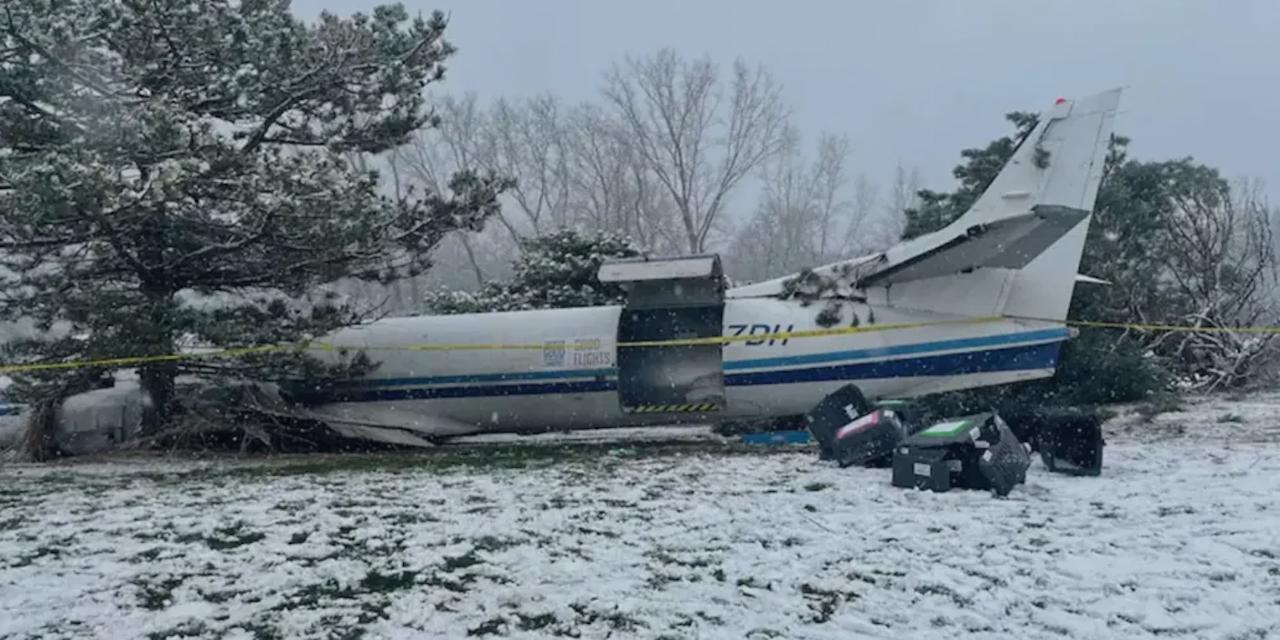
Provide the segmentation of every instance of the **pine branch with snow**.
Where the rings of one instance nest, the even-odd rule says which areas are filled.
[[[522,240],[522,252],[513,265],[512,279],[501,282],[487,281],[478,293],[454,292],[439,292],[428,296],[427,305],[433,312],[443,314],[471,313],[593,306],[623,303],[626,293],[617,285],[598,282],[598,270],[606,260],[639,256],[642,252],[629,237],[605,231],[585,234],[572,229],[565,229],[552,233]]]

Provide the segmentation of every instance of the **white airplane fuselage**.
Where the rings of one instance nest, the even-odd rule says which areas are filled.
[[[1002,384],[1051,376],[1067,329],[1061,325],[1006,320],[861,331],[828,336],[734,341],[723,346],[724,408],[713,413],[655,414],[624,413],[618,394],[617,337],[621,306],[390,319],[340,332],[327,341],[335,345],[367,349],[381,364],[373,373],[334,392],[320,392],[308,398],[322,414],[361,424],[390,426],[429,436],[617,427],[803,414],[828,394],[848,383],[856,383],[869,398],[905,398],[929,393]],[[736,337],[822,329],[815,320],[820,307],[768,298],[726,299],[723,336]],[[861,327],[946,322],[964,317],[848,303],[841,326],[850,326],[850,311],[857,311]],[[540,349],[480,350],[412,350],[414,344],[483,344],[548,345]],[[586,342],[587,349],[560,348]]]
[[[628,305],[585,308],[391,319],[338,332],[323,342],[367,350],[380,367],[364,378],[295,395],[324,420],[354,436],[421,444],[423,439],[484,433],[582,429],[790,416],[806,413],[831,392],[853,382],[868,399],[903,398],[1052,377],[1063,341],[1070,337],[1066,322],[1122,90],[1116,89],[1076,101],[1056,100],[969,211],[942,229],[898,244],[878,254],[818,267],[808,276],[836,281],[839,297],[866,300],[844,303],[840,326],[894,327],[817,337],[763,338],[679,351],[634,344],[656,340],[750,336],[815,330],[826,301],[807,306],[794,299],[788,277],[723,291],[718,261],[700,257],[619,262],[601,267],[600,279],[628,287]],[[523,345],[527,348],[438,350],[449,344]]]

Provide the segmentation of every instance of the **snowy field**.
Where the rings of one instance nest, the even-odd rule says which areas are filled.
[[[887,470],[834,469],[806,451],[691,444],[614,449],[598,444],[496,455],[492,446],[470,452],[298,463],[103,463],[0,468],[0,638],[462,638],[470,636],[607,638],[1280,638],[1280,402],[1280,396],[1239,402],[1218,400],[1149,421],[1135,416],[1113,422],[1103,478],[1051,476],[1038,465],[1007,500],[972,491],[934,494],[892,488]]]

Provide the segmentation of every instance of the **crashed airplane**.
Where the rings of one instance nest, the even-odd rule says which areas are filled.
[[[600,280],[624,284],[630,293],[625,305],[464,315],[396,318],[342,330],[324,341],[340,347],[373,347],[381,364],[369,377],[295,395],[315,414],[347,435],[403,444],[419,444],[479,433],[588,429],[800,415],[845,384],[856,383],[868,398],[905,398],[946,391],[998,385],[1053,376],[1062,343],[1071,335],[1065,323],[1088,230],[1121,92],[1119,88],[1075,101],[1058,99],[970,211],[947,227],[874,255],[816,268],[813,273],[841,284],[832,295],[842,303],[841,327],[857,324],[863,331],[822,333],[816,306],[787,296],[787,277],[725,290],[718,256],[628,260],[603,265]],[[484,350],[383,350],[422,343],[543,345],[540,349]]]
[[[367,376],[320,388],[282,389],[296,407],[346,436],[392,444],[428,446],[459,436],[494,433],[524,433],[784,417],[804,414],[831,393],[853,382],[869,399],[902,398],[1051,377],[1063,343],[1072,335],[1065,322],[1076,282],[1097,281],[1077,274],[1122,90],[1116,89],[1078,100],[1059,99],[1022,143],[994,181],[966,214],[940,231],[903,242],[880,253],[819,267],[804,276],[834,283],[817,303],[792,296],[795,276],[726,289],[718,255],[617,261],[601,266],[599,280],[625,285],[629,296],[624,305],[463,315],[392,318],[338,331],[319,342],[355,350],[366,348],[378,367]],[[517,345],[511,349],[442,348],[448,345]],[[433,349],[400,348],[428,343]]]

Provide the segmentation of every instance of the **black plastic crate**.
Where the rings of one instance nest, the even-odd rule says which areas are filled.
[[[872,407],[857,385],[849,384],[828,395],[806,414],[806,426],[819,446],[819,458],[825,460],[835,458],[834,444],[836,432],[850,422],[870,412]]]
[[[849,422],[835,432],[833,447],[834,457],[842,468],[857,464],[874,465],[891,458],[895,447],[905,436],[903,426],[893,410],[880,408]]]
[[[896,487],[922,489],[938,492],[948,492],[956,483],[956,475],[960,470],[960,461],[953,458],[950,451],[944,448],[929,448],[904,445],[895,448],[892,465],[892,485]]]
[[[894,486],[926,486],[937,492],[954,488],[992,490],[1004,496],[1017,484],[1024,482],[1030,462],[1029,452],[996,413],[985,413],[935,424],[905,439],[894,451]],[[945,489],[940,475],[944,467],[947,472]],[[906,479],[926,476],[930,479],[919,481]]]
[[[1105,416],[1096,410],[1076,408],[1036,408],[1020,407],[1001,414],[1018,437],[1030,445],[1032,451],[1039,452],[1043,463],[1049,471],[1073,475],[1096,476],[1101,474],[1105,444],[1102,428]]]
[[[985,449],[978,457],[977,464],[979,469],[988,482],[990,489],[1000,496],[1008,495],[1016,485],[1026,482],[1026,474],[1030,464],[1030,454],[1028,449],[998,415],[993,414],[992,419],[997,428],[998,439],[994,441],[979,440],[974,443],[978,449]]]
[[[951,448],[972,449],[975,441],[984,440],[989,442],[999,438],[999,428],[994,419],[995,413],[984,413],[933,424],[910,437],[909,442],[917,446],[927,448]]]
[[[1100,421],[1093,423],[1083,421],[1075,423],[1062,423],[1054,425],[1041,435],[1041,459],[1047,469],[1052,472],[1084,476],[1097,476],[1101,474],[1103,463],[1103,452],[1105,444]]]

